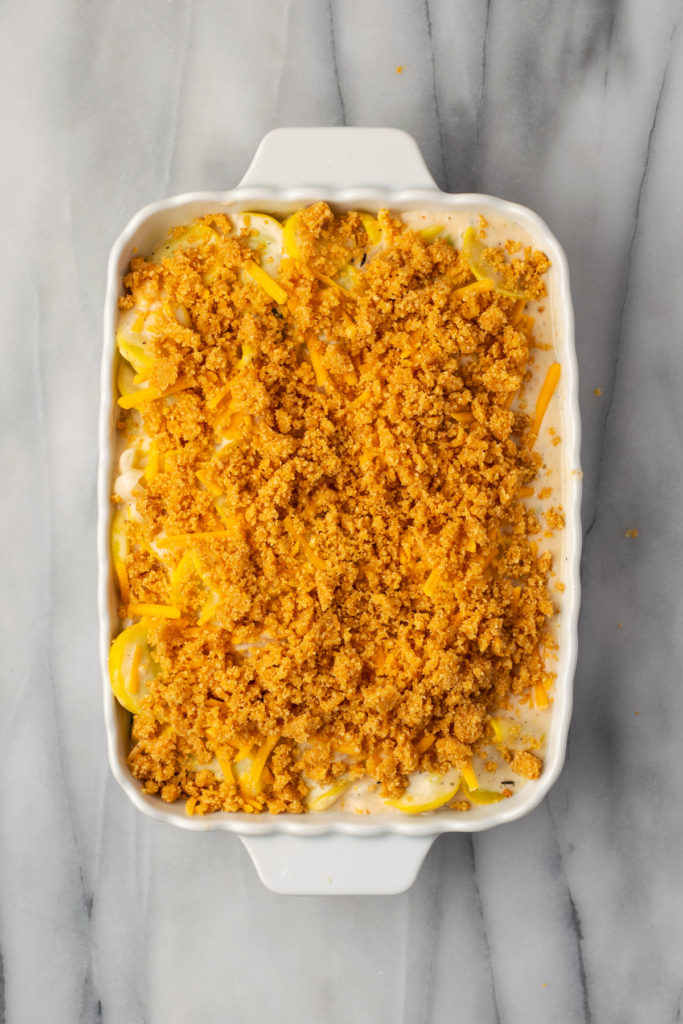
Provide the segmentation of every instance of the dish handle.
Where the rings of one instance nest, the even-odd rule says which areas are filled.
[[[301,187],[349,188],[358,187],[375,187],[385,189],[427,189],[434,191],[437,187],[425,163],[417,143],[407,132],[392,128],[339,127],[307,128],[278,128],[265,135],[238,187],[283,189]]]
[[[271,834],[255,836],[240,836],[264,885],[273,892],[290,895],[391,895],[405,892],[413,883],[435,837],[386,834],[374,836],[360,836],[334,833],[317,836],[300,836],[285,834]]]

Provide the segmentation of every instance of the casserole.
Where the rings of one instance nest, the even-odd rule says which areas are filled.
[[[487,196],[445,195],[434,186],[413,140],[402,132],[386,129],[292,129],[275,131],[265,138],[238,189],[223,193],[191,193],[145,208],[130,223],[116,243],[110,256],[106,302],[100,427],[99,510],[99,565],[100,649],[105,688],[105,713],[110,761],[115,776],[139,810],[193,831],[220,828],[240,834],[266,885],[278,892],[390,893],[403,891],[412,881],[435,836],[446,831],[475,831],[517,818],[532,809],[545,795],[561,770],[571,709],[571,686],[576,654],[576,623],[578,611],[579,507],[580,496],[579,441],[573,323],[565,256],[545,225],[530,211]],[[114,397],[113,376],[115,323],[122,279],[134,251],[147,252],[165,236],[170,228],[207,213],[261,211],[283,216],[320,199],[339,209],[386,207],[397,213],[416,210],[437,214],[466,212],[502,218],[531,238],[553,263],[548,279],[550,319],[554,355],[563,367],[557,403],[561,498],[566,518],[554,564],[565,586],[559,623],[557,677],[543,776],[500,804],[475,806],[466,815],[450,810],[409,819],[331,811],[319,816],[257,816],[241,813],[188,817],[182,807],[161,805],[157,798],[139,791],[127,768],[128,716],[111,695],[107,670],[110,643],[116,629],[116,600],[109,558],[110,504],[114,451]]]

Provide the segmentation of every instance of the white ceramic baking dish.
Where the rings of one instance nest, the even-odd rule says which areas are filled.
[[[435,186],[414,140],[401,130],[368,128],[298,128],[273,131],[264,138],[244,178],[235,189],[223,192],[192,192],[149,205],[134,216],[113,246],[108,265],[101,386],[98,538],[100,646],[108,750],[112,772],[134,805],[148,816],[197,832],[220,829],[240,835],[264,884],[273,891],[294,894],[391,894],[410,887],[435,837],[445,832],[477,832],[524,816],[542,800],[559,775],[564,759],[572,702],[572,684],[577,652],[577,621],[579,605],[580,510],[580,433],[573,317],[566,257],[544,222],[526,208],[484,195],[444,193]],[[558,397],[562,500],[566,517],[557,569],[565,585],[558,634],[560,653],[543,775],[537,782],[529,782],[511,798],[464,813],[443,810],[418,816],[366,815],[330,811],[317,814],[276,816],[220,813],[204,817],[186,815],[183,800],[171,806],[143,792],[127,770],[130,717],[111,695],[107,668],[110,643],[118,628],[117,607],[109,550],[116,411],[114,373],[117,300],[122,291],[122,279],[134,251],[145,254],[172,228],[206,212],[252,210],[283,214],[321,199],[340,209],[449,212],[466,211],[505,218],[529,233],[553,262],[548,281],[555,355],[563,368]]]

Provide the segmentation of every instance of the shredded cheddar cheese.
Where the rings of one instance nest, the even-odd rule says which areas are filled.
[[[561,367],[559,363],[555,362],[549,368],[538,397],[533,422],[531,426],[530,433],[533,439],[537,438],[544,417],[550,401],[560,379]]]
[[[171,619],[180,618],[180,609],[173,606],[141,602],[128,604],[127,609],[127,614],[129,617],[136,616],[146,616]]]
[[[147,388],[119,397],[118,402],[119,406],[125,410],[137,408],[147,403],[174,395],[192,386],[186,381],[180,381],[173,386],[163,391],[162,392],[152,387]]]
[[[285,304],[287,300],[287,292],[270,277],[262,268],[252,261],[247,261],[245,268],[247,272],[264,290],[267,294],[280,304]]]

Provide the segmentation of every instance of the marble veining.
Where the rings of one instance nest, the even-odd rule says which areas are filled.
[[[682,389],[683,135],[683,44],[680,0],[573,0],[160,0],[46,4],[7,0],[1,15],[2,138],[4,330],[0,444],[3,471],[2,706],[0,737],[4,775],[0,816],[0,1024],[44,1021],[122,1024],[315,1023],[495,1024],[670,1024],[680,1021],[683,989],[683,896],[681,892],[683,603],[679,579],[683,556]],[[129,216],[145,203],[175,192],[236,185],[265,131],[294,124],[390,125],[413,133],[439,186],[450,191],[483,191],[529,205],[547,221],[568,253],[576,310],[584,443],[584,593],[574,715],[566,768],[547,800],[526,819],[483,834],[439,838],[411,891],[397,898],[287,898],[265,891],[237,837],[187,834],[141,817],[111,779],[104,750],[95,611],[96,427],[103,288],[107,250]]]

